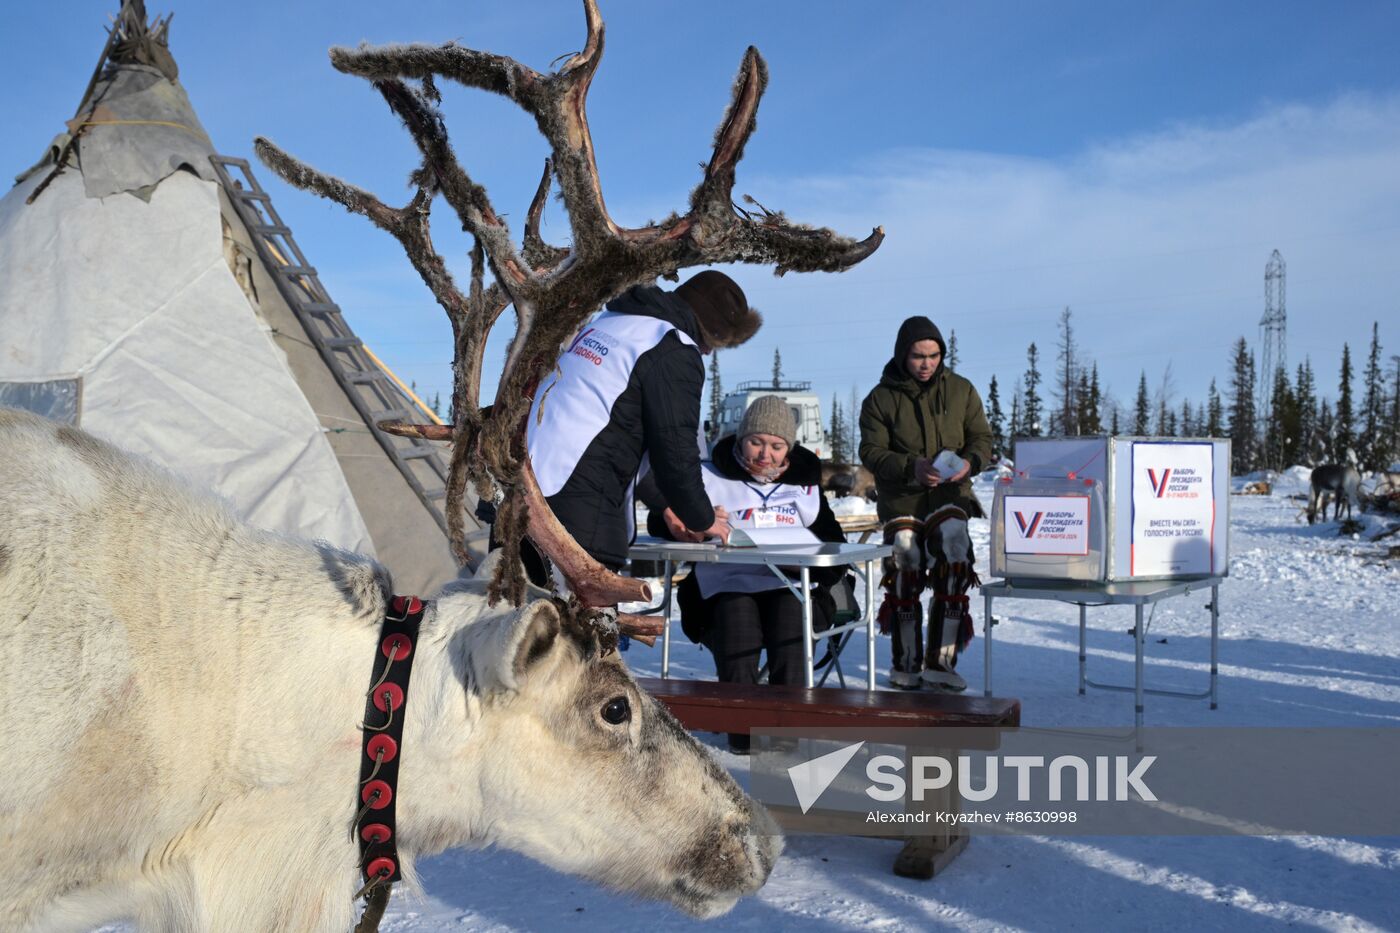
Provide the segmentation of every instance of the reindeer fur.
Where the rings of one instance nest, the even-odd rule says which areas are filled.
[[[211,498],[84,432],[0,408],[0,703],[6,722],[0,801],[0,928],[25,931],[82,930],[121,917],[153,931],[344,931],[353,922],[351,896],[360,881],[351,832],[368,676],[391,583],[387,571],[368,558],[250,528]],[[483,578],[459,580],[437,595],[422,624],[407,711],[398,800],[400,861],[411,886],[416,858],[458,845],[500,845],[623,891],[664,899],[697,916],[714,916],[762,885],[782,845],[773,822],[585,630],[562,627],[554,604],[539,598],[518,609],[489,608]],[[599,713],[618,696],[630,703],[631,720],[610,726]]]

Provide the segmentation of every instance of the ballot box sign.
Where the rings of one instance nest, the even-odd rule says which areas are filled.
[[[1059,555],[1083,556],[1088,554],[1090,501],[1088,496],[1023,496],[1007,495],[1003,511],[1005,551],[1010,554]]]
[[[1214,572],[1215,479],[1211,444],[1204,443],[1134,442],[1131,449],[1132,495],[1131,575],[1139,576],[1209,574]]]

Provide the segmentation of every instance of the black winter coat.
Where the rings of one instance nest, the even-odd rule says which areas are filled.
[[[671,332],[638,358],[627,386],[612,406],[609,422],[587,447],[566,483],[548,502],[564,527],[590,555],[604,564],[618,569],[626,560],[632,504],[627,492],[635,477],[644,453],[650,456],[651,473],[673,511],[687,527],[700,532],[713,524],[714,513],[701,481],[698,436],[704,368],[699,350]],[[654,286],[636,286],[607,305],[615,313],[647,315],[669,323],[698,343],[700,334],[693,314],[684,301]]]

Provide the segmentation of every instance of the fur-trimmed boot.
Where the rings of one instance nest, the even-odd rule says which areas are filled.
[[[937,510],[927,521],[924,532],[923,547],[930,571],[928,575],[934,594],[930,608],[925,665],[921,678],[925,684],[938,689],[961,691],[966,690],[967,682],[955,669],[959,655],[972,638],[973,630],[967,591],[979,581],[973,566],[973,553],[965,512],[959,507],[950,505]]]
[[[921,675],[924,665],[921,597],[924,586],[923,555],[919,540],[922,522],[909,517],[899,517],[886,524],[884,540],[895,548],[892,557],[886,559],[883,584],[885,595],[878,618],[880,630],[892,636],[892,658],[889,682],[893,686],[908,689],[918,688],[922,684]]]

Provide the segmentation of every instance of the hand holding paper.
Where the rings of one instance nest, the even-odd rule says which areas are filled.
[[[970,464],[951,450],[945,449],[933,460],[932,468],[941,481],[959,480],[965,475]]]

